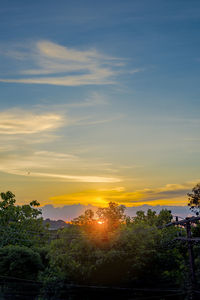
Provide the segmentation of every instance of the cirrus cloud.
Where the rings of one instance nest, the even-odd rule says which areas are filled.
[[[55,85],[70,86],[93,85],[97,85],[114,84],[116,76],[120,73],[124,63],[122,60],[114,57],[103,55],[94,49],[88,50],[82,50],[82,51],[64,46],[45,40],[40,40],[40,41],[33,43],[27,47],[21,47],[20,50],[8,50],[3,53],[17,60],[23,61],[25,66],[22,70],[20,66],[18,71],[17,69],[17,77],[13,78],[0,78],[0,82],[34,84],[44,84]],[[138,68],[133,73],[141,71]],[[27,62],[27,68],[25,67]],[[32,68],[28,67],[32,65]]]
[[[41,113],[39,114],[24,110],[8,110],[6,111],[1,111],[0,114],[0,134],[4,135],[27,134],[32,134],[47,131],[54,130],[62,126],[64,123],[63,117],[61,115],[54,113]]]

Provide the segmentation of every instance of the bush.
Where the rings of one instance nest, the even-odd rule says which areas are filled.
[[[31,249],[24,246],[9,245],[4,247],[0,248],[0,275],[2,276],[15,277],[27,280],[32,280],[36,279],[39,271],[43,269],[43,265],[39,254]]]

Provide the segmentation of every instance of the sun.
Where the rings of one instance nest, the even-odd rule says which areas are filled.
[[[97,221],[97,223],[101,225],[105,223],[102,221]]]

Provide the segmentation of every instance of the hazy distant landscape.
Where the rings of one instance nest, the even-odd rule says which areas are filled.
[[[49,218],[53,220],[58,220],[60,219],[66,221],[70,221],[75,218],[84,213],[85,210],[90,209],[96,211],[97,207],[90,205],[86,205],[76,204],[74,205],[68,205],[61,207],[55,207],[52,205],[46,205],[41,208],[43,217],[45,219]],[[145,205],[133,207],[126,207],[125,212],[128,216],[132,217],[136,216],[136,212],[141,210],[145,212],[149,209],[156,211],[156,213],[159,213],[162,209],[166,209],[171,211],[174,216],[186,217],[189,216],[193,215],[188,206],[161,206],[159,205],[155,206],[151,206],[147,204]]]

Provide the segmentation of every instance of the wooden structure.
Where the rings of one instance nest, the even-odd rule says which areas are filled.
[[[184,219],[179,221],[177,215],[176,217],[176,221],[168,223],[163,227],[176,226],[184,226],[186,229],[186,237],[178,237],[173,240],[178,240],[184,242],[188,243],[187,244],[189,259],[190,276],[190,280],[192,292],[195,288],[195,271],[194,262],[193,247],[193,243],[196,242],[196,243],[200,242],[200,238],[198,237],[192,237],[191,230],[192,223],[193,224],[195,224],[199,222],[200,218],[200,216],[196,217],[188,217]],[[193,299],[193,297],[191,294],[191,299]]]

